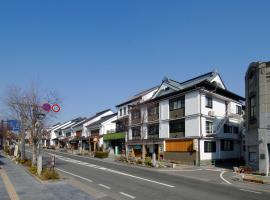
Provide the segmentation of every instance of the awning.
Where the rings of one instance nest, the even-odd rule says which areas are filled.
[[[120,132],[118,133],[111,133],[103,135],[103,140],[105,141],[112,140],[125,139],[125,133]]]

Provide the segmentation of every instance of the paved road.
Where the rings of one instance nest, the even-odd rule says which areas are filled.
[[[257,200],[270,199],[270,193],[267,192],[235,187],[226,184],[216,183],[193,179],[186,177],[181,177],[156,171],[132,167],[124,165],[117,165],[113,163],[104,162],[94,159],[76,156],[58,152],[52,151],[52,154],[56,155],[57,161],[57,169],[67,175],[73,177],[86,184],[91,188],[98,190],[107,195],[106,199],[136,199],[175,200],[197,200],[206,199],[210,200],[214,199],[223,200],[238,200],[243,199],[247,200],[252,199]],[[49,152],[45,153],[46,158]]]

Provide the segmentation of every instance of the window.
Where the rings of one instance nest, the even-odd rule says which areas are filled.
[[[155,105],[153,107],[153,105],[148,107],[148,114],[149,116],[154,115],[159,115],[159,104]]]
[[[174,120],[176,121],[171,121],[170,124],[170,133],[176,133],[185,132],[185,121],[183,120]]]
[[[238,105],[236,105],[236,114],[241,115],[242,115],[242,107]]]
[[[238,134],[239,132],[239,127],[233,127],[233,130],[234,134]]]
[[[234,149],[234,144],[232,140],[221,140],[221,151],[233,151]]]
[[[175,121],[170,121],[169,125],[170,129],[170,136],[168,137],[173,138],[181,138],[185,137],[185,120],[173,120]]]
[[[66,135],[66,137],[70,137],[71,136],[71,132],[67,132]]]
[[[155,124],[153,125],[149,125],[148,128],[148,136],[151,137],[155,136],[155,137],[159,135],[159,124]]]
[[[185,108],[185,100],[182,96],[182,98],[176,99],[170,101],[170,111],[176,110],[179,109]]]
[[[122,107],[120,110],[120,116],[122,116]]]
[[[132,137],[135,138],[141,138],[141,127],[139,126],[137,127],[133,127],[132,130]]]
[[[213,108],[213,101],[212,97],[210,97],[206,96],[205,100],[206,98],[206,107],[209,108]]]
[[[251,162],[255,162],[257,158],[257,153],[255,152],[249,152],[249,161]]]
[[[128,114],[127,113],[126,107],[124,107],[124,115]]]
[[[206,122],[206,133],[208,133],[212,134],[213,132],[213,122],[207,121]]]
[[[250,108],[249,110],[250,114],[249,112],[250,117],[250,121],[252,121],[256,120],[256,101],[255,96],[251,96],[253,97],[250,97],[249,102],[249,106]]]
[[[131,116],[132,114],[132,119],[140,119],[140,110],[133,110]]]
[[[224,133],[232,133],[233,131],[233,127],[226,124],[224,124]]]
[[[205,141],[204,144],[204,151],[205,153],[216,152],[216,142],[214,141]]]

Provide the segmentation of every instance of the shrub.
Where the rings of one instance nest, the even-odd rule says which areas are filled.
[[[152,166],[152,161],[151,157],[146,157],[145,160],[145,165],[148,166]]]
[[[136,162],[136,163],[141,165],[142,163],[143,165],[143,161],[141,159],[137,159]]]
[[[32,161],[28,159],[27,159],[22,163],[20,164],[24,164],[22,165],[30,167],[32,166]]]
[[[37,173],[37,167],[35,166],[30,166],[29,168],[29,172],[32,174],[36,175]]]
[[[127,162],[128,161],[126,157],[127,156],[119,156],[121,157],[117,157],[116,160],[116,161],[123,162]]]
[[[48,169],[50,168],[46,168],[42,170],[41,177],[39,177],[43,180],[55,180],[59,179],[59,173],[58,175],[57,171],[53,170]]]
[[[99,158],[107,158],[109,153],[108,152],[96,151],[94,157]]]

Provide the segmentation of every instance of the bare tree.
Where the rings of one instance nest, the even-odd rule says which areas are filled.
[[[51,117],[53,117],[52,113],[46,113],[42,108],[42,103],[59,103],[59,98],[53,92],[47,93],[43,93],[38,85],[38,84],[33,83],[30,88],[23,90],[15,86],[15,87],[9,89],[6,96],[6,104],[10,111],[16,115],[17,119],[19,119],[21,123],[21,142],[22,146],[21,150],[22,160],[25,156],[25,131],[27,130],[30,134],[30,140],[32,144],[32,165],[35,166],[37,165],[38,146],[42,138],[42,133],[46,123]]]
[[[143,164],[145,161],[146,153],[146,149],[145,140],[147,136],[147,108],[145,105],[138,102],[137,104],[133,105],[130,111],[131,113],[131,126],[136,125],[140,126],[140,133],[141,131],[140,137],[142,144],[142,158]]]

